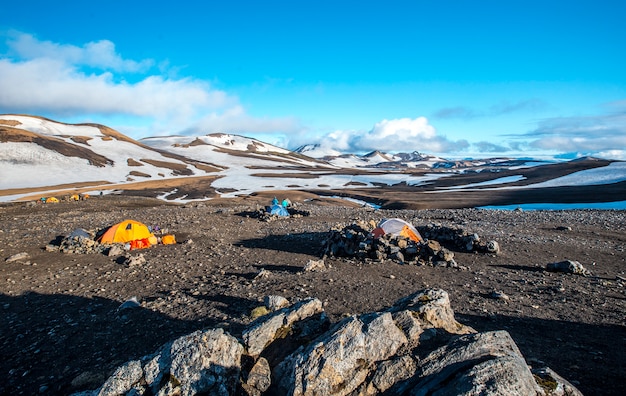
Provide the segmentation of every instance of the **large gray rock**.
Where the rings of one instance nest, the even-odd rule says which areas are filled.
[[[155,354],[141,359],[128,362],[120,367],[105,382],[102,387],[92,392],[83,392],[82,395],[96,395],[100,396],[153,394],[162,396],[173,395],[183,396],[200,394],[221,395],[230,395],[235,393],[240,374],[240,365],[243,347],[235,338],[227,334],[220,328],[204,331],[197,331],[166,344]]]
[[[506,331],[494,331],[463,336],[427,355],[420,363],[420,372],[419,376],[411,380],[411,396],[423,396],[436,394],[445,395],[483,395],[488,396],[503,395],[543,395],[543,391],[537,384],[519,349]]]
[[[533,369],[532,372],[534,374],[535,378],[540,385],[546,392],[549,396],[583,396],[581,392],[573,385],[548,367],[543,367],[541,368]]]
[[[451,307],[448,293],[441,289],[432,288],[423,290],[415,293],[397,301],[388,311],[396,313],[403,311],[410,311],[412,316],[417,318],[423,329],[428,329],[433,328],[438,329],[442,329],[452,334],[464,334],[475,333],[476,331],[470,327],[463,325],[456,321],[453,311]]]
[[[242,383],[243,390],[249,395],[260,395],[268,389],[271,384],[271,369],[268,362],[265,358],[261,357],[255,363],[248,373],[243,373],[244,377]]]
[[[134,360],[128,362],[121,366],[114,372],[112,376],[108,378],[100,389],[96,394],[99,396],[109,396],[124,394],[130,390],[136,384],[141,380],[143,373],[141,362],[138,360]]]
[[[290,327],[295,323],[323,312],[322,304],[320,300],[314,298],[310,298],[296,303],[293,306],[281,309],[259,318],[247,329],[243,332],[242,337],[248,354],[252,356],[259,356],[267,346],[273,342],[281,334],[288,332]]]
[[[377,361],[387,360],[409,341],[401,330],[397,327],[390,312],[350,317],[344,320],[317,341],[286,358],[274,371],[274,377],[278,379],[277,393],[287,395],[348,395],[364,382]]]
[[[384,361],[377,365],[375,370],[372,375],[370,380],[365,383],[361,388],[359,393],[364,396],[368,395],[378,395],[385,392],[391,392],[390,389],[395,385],[413,377],[418,369],[417,360],[407,354],[387,361]]]
[[[80,392],[80,396],[107,395],[247,395],[251,396],[274,395],[374,396],[479,395],[521,395],[580,396],[580,392],[571,384],[548,368],[531,372],[517,346],[506,331],[479,333],[455,320],[448,294],[440,289],[425,289],[402,299],[385,311],[352,316],[335,324],[328,330],[321,302],[316,299],[308,299],[270,313],[254,321],[242,334],[242,343],[220,329],[195,332],[164,345],[155,354],[123,364],[96,391]],[[278,306],[286,302],[280,299]]]
[[[385,312],[351,317],[341,322],[309,346],[300,350],[288,357],[276,368],[274,377],[280,379],[276,385],[277,393],[291,395],[323,394],[328,395],[346,395],[360,388],[360,393],[374,395],[389,389],[396,383],[415,375],[416,366],[413,358],[404,356],[400,351],[407,351],[416,346],[424,339],[424,331],[430,329],[439,329],[449,334],[463,334],[474,333],[474,330],[457,322],[451,309],[448,293],[440,289],[426,289],[400,300]]]

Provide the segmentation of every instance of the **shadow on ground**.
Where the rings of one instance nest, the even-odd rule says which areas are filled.
[[[258,248],[291,253],[304,254],[318,256],[321,254],[322,248],[321,244],[328,236],[328,232],[311,232],[307,233],[300,233],[281,235],[270,235],[260,238],[248,239],[242,240],[234,244],[235,246],[244,247],[252,249]]]
[[[0,322],[0,371],[4,379],[0,384],[0,395],[65,394],[80,390],[97,388],[116,367],[130,359],[135,359],[154,352],[163,344],[177,337],[203,328],[214,327],[217,323],[216,318],[207,318],[200,321],[184,321],[141,307],[119,310],[121,302],[97,297],[91,298],[63,295],[47,295],[31,292],[16,297],[0,294],[0,304],[3,318]],[[232,301],[222,301],[227,308]]]
[[[616,396],[626,394],[626,332],[626,327],[615,325],[593,325],[572,322],[523,317],[523,318],[500,315],[494,315],[487,318],[480,316],[464,314],[456,314],[457,321],[471,326],[478,331],[507,330],[512,336],[529,365],[535,367],[548,366],[577,387],[585,395],[599,394]]]

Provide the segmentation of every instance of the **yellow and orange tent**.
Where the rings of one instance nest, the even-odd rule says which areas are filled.
[[[133,220],[125,220],[110,227],[96,240],[101,243],[131,243],[131,247],[133,247],[133,242],[138,241],[142,243],[134,243],[136,248],[147,247],[157,243],[157,239],[147,226],[140,222]]]

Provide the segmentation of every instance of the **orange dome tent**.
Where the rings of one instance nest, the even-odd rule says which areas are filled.
[[[142,223],[132,220],[125,220],[108,228],[109,229],[97,239],[98,242],[103,243],[131,243],[131,248],[139,248],[148,247],[153,244],[157,244],[157,238],[152,233],[147,226]]]
[[[401,219],[395,218],[390,219],[383,219],[378,225],[372,232],[375,238],[379,238],[385,234],[390,234],[398,236],[402,236],[410,239],[414,241],[414,242],[418,242],[422,239],[421,236],[415,227],[409,223]]]

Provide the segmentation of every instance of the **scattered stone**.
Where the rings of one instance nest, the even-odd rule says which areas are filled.
[[[5,259],[5,262],[10,263],[8,262],[13,262],[18,261],[25,260],[30,258],[30,255],[26,252],[21,252],[23,253],[18,253],[11,256]]]
[[[255,277],[255,279],[266,278],[270,276],[271,275],[271,271],[264,269],[262,269]]]
[[[303,270],[306,272],[317,272],[324,271],[326,268],[325,264],[323,259],[321,260],[309,260],[306,265],[305,265]]]
[[[500,252],[500,247],[498,242],[496,241],[488,241],[485,248],[487,252],[494,254],[499,254]]]
[[[510,299],[510,297],[503,292],[501,291],[492,291],[489,295],[490,298],[507,301],[511,300]]]
[[[112,244],[108,250],[107,255],[107,256],[112,257],[120,256],[124,254],[126,252],[124,248],[119,244],[113,244],[113,246]]]
[[[54,244],[49,244],[45,246],[45,250],[48,252],[58,252],[59,250],[59,246],[53,245]]]
[[[129,267],[134,267],[139,266],[146,263],[146,260],[142,252],[140,254],[133,256],[128,256],[124,262],[125,265]]]
[[[590,276],[591,272],[585,268],[580,262],[571,260],[566,260],[560,262],[548,263],[546,267],[547,270],[553,272],[559,272],[568,273],[585,276]]]
[[[269,295],[271,296],[266,296],[264,299],[264,303],[267,308],[271,311],[275,311],[282,308],[289,306],[289,301],[284,297],[277,295]]]
[[[120,305],[117,310],[118,312],[121,311],[128,309],[133,309],[141,306],[136,296],[133,296]]]

